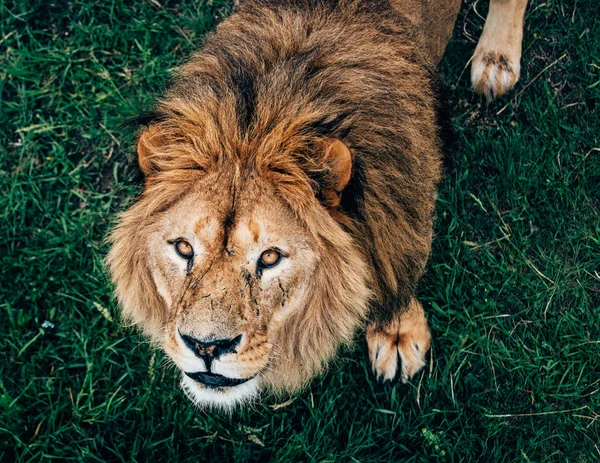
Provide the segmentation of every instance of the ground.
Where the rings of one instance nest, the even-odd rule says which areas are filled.
[[[488,106],[469,89],[467,63],[483,24],[488,2],[465,3],[441,69],[451,126],[444,178],[439,191],[433,253],[419,291],[433,331],[433,351],[425,371],[408,384],[377,384],[371,372],[364,338],[342,353],[333,368],[295,398],[271,398],[230,416],[197,411],[178,388],[179,374],[134,330],[122,328],[102,261],[107,249],[104,239],[116,213],[124,208],[138,191],[127,163],[134,134],[120,128],[121,122],[149,106],[168,80],[170,71],[201,43],[201,37],[230,11],[224,0],[12,0],[0,0],[0,355],[0,461],[220,461],[587,462],[600,460],[600,121],[600,19],[596,0],[533,1],[527,12],[521,81],[510,95]]]

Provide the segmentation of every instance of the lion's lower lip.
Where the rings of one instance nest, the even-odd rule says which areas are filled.
[[[246,382],[252,378],[241,379],[235,378],[230,378],[220,375],[208,372],[199,372],[191,373],[185,372],[186,375],[195,381],[200,383],[208,387],[212,388],[227,387],[231,387],[239,385]]]

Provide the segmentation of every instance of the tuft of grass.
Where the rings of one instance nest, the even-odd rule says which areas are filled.
[[[600,315],[600,116],[600,21],[595,0],[532,1],[527,14],[521,82],[510,96],[488,106],[470,92],[465,67],[483,25],[484,6],[465,1],[442,67],[454,139],[446,160],[445,176],[439,192],[434,250],[420,290],[435,338],[429,365],[411,384],[376,384],[368,364],[365,341],[342,351],[334,367],[295,398],[272,397],[229,416],[195,410],[178,388],[178,373],[164,366],[164,358],[131,330],[121,328],[102,261],[106,248],[104,238],[114,217],[139,193],[127,166],[133,134],[121,131],[119,124],[147,107],[166,85],[171,70],[201,44],[202,38],[231,8],[224,0],[92,1],[0,0],[0,301],[0,460],[5,461],[310,461],[401,461],[588,462],[600,460]]]

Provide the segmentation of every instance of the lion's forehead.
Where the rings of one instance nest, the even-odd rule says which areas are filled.
[[[247,218],[241,218],[235,226],[234,226],[231,240],[233,245],[243,245],[248,246],[259,245],[260,241],[264,239],[265,231],[264,222],[257,217],[251,217]]]
[[[185,238],[193,241],[209,250],[219,251],[225,248],[259,248],[268,246],[270,241],[283,239],[298,234],[290,226],[291,219],[283,208],[277,207],[276,202],[267,198],[242,198],[232,215],[232,199],[223,197],[211,199],[207,199],[194,195],[182,200],[168,211],[162,223],[162,230],[168,235],[166,239]]]

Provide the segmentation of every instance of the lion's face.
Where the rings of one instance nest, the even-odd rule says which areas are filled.
[[[311,286],[310,281],[318,261],[311,239],[287,207],[275,197],[266,184],[253,180],[243,182],[241,191],[233,191],[227,178],[219,178],[215,175],[204,179],[189,193],[162,213],[147,235],[145,244],[153,281],[165,305],[168,315],[158,341],[173,361],[184,373],[183,384],[192,398],[201,403],[225,404],[252,396],[258,389],[261,376],[268,367],[270,359],[274,354],[274,335],[283,320],[307,302]]]
[[[195,128],[179,123],[148,129],[139,137],[138,158],[146,179],[144,194],[123,214],[111,236],[112,247],[107,260],[124,315],[138,325],[163,349],[182,372],[182,384],[191,399],[198,404],[227,408],[255,397],[264,386],[276,391],[295,391],[322,369],[341,343],[348,342],[364,320],[369,299],[368,274],[364,257],[337,217],[341,191],[350,178],[350,151],[337,140],[320,140],[300,151],[314,156],[306,160],[275,145],[249,147],[241,143],[219,157],[220,143],[205,147],[189,136]],[[318,169],[322,183],[317,196],[305,169]],[[263,154],[271,146],[276,148],[273,155]]]

